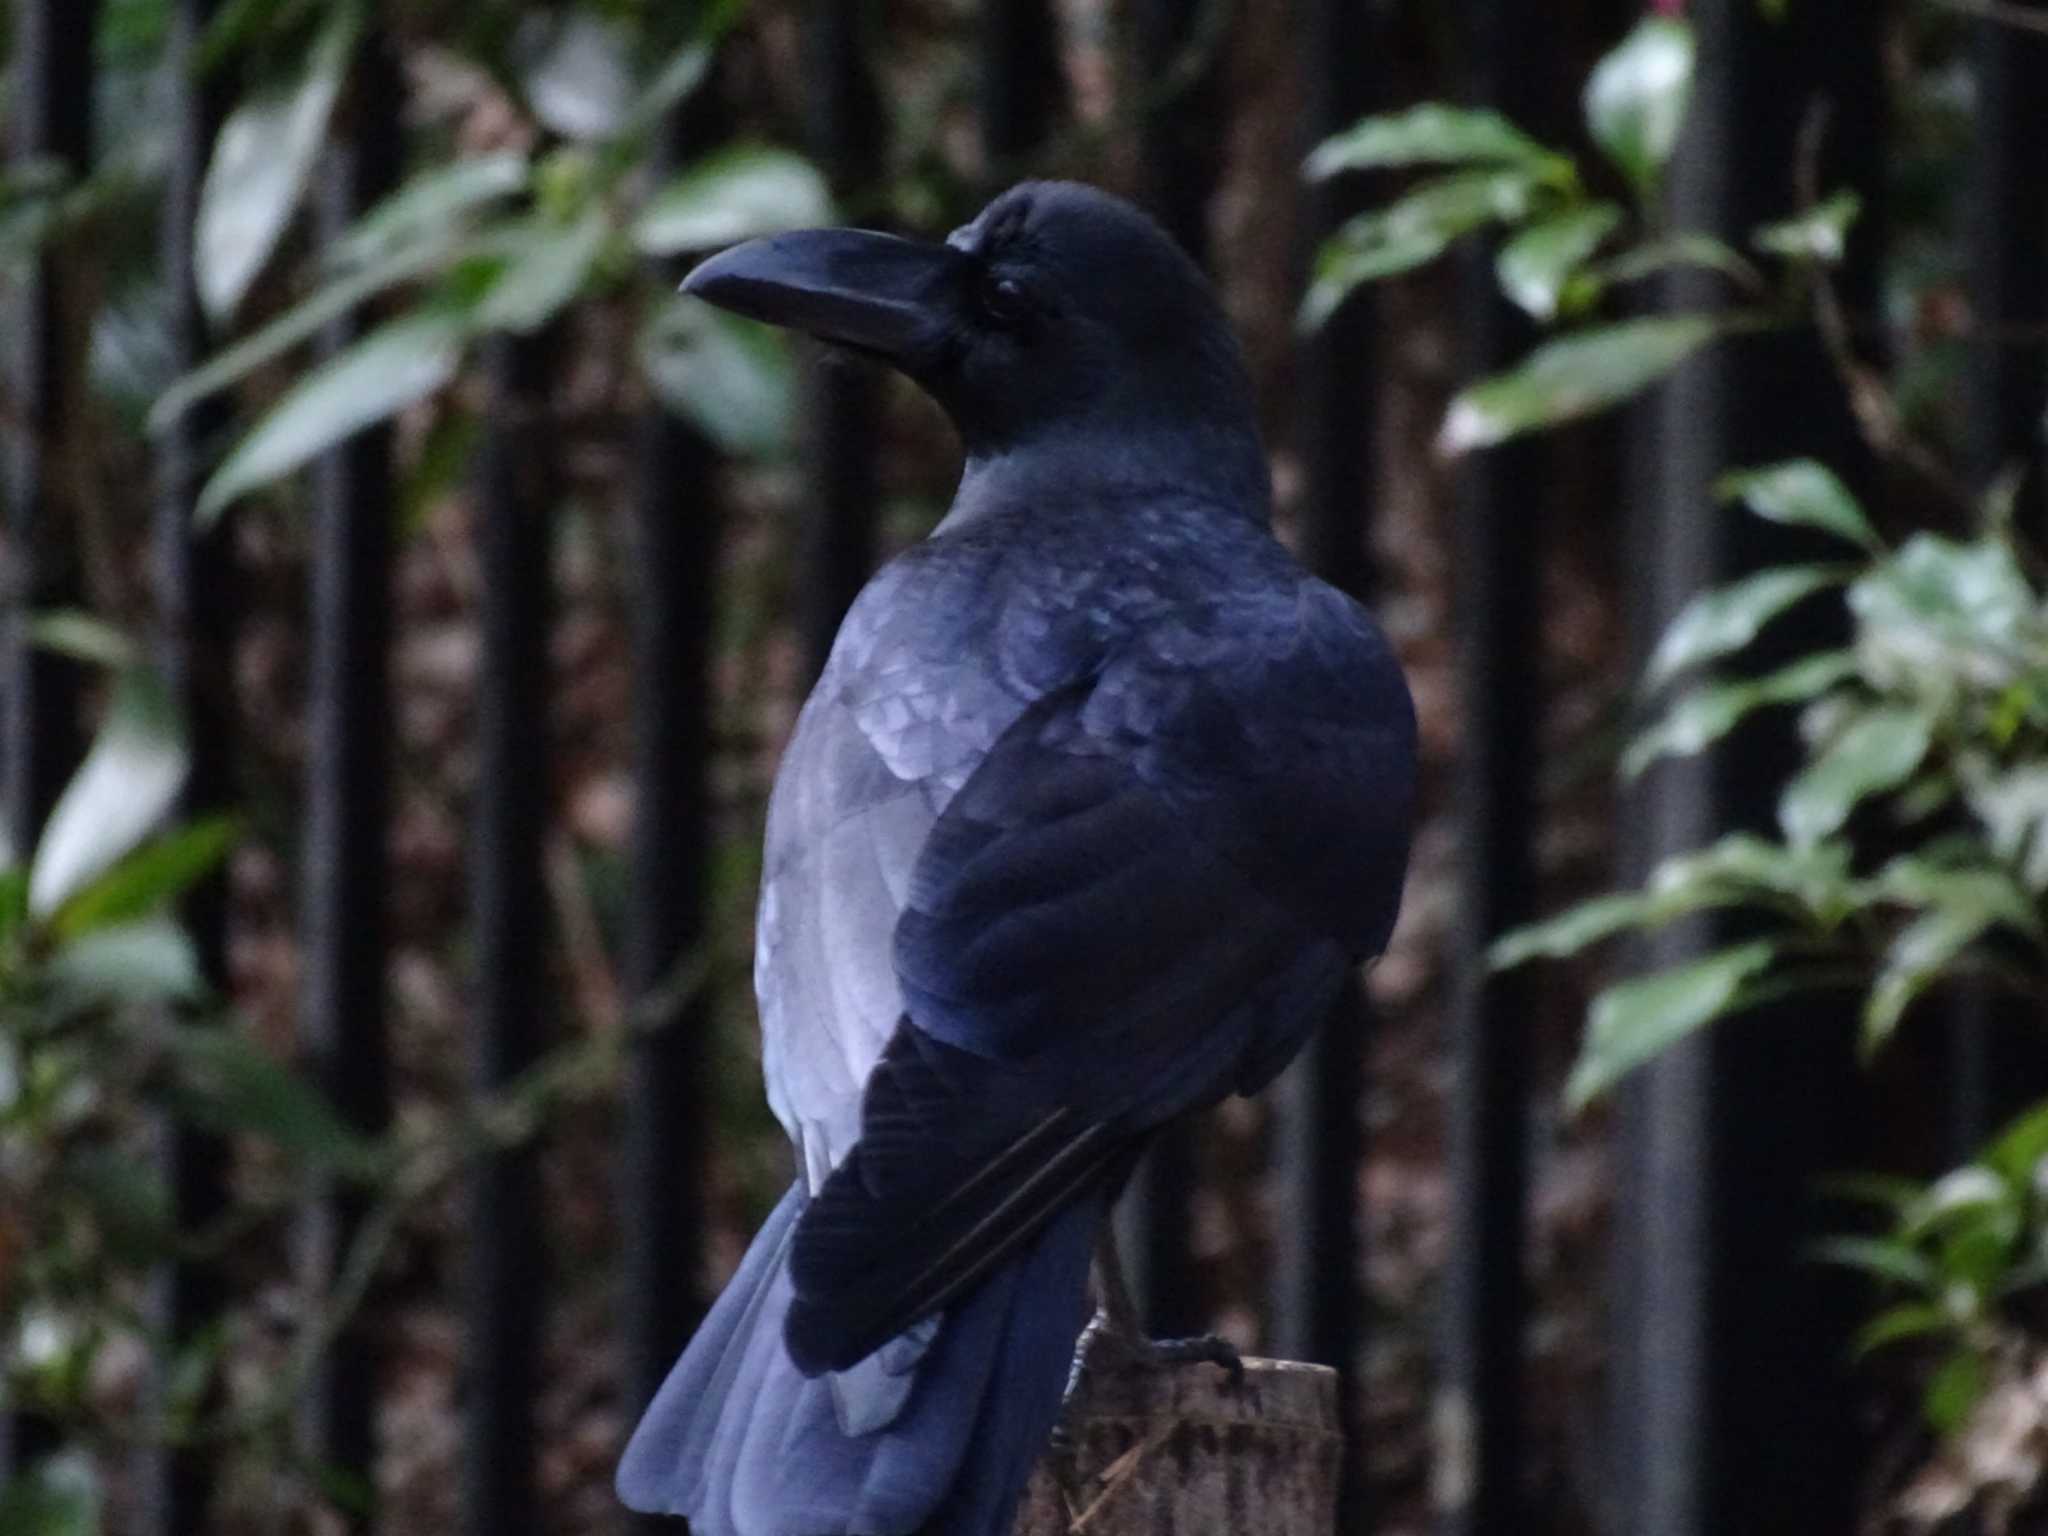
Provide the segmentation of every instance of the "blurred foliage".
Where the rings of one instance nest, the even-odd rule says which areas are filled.
[[[655,138],[670,112],[705,82],[722,11],[649,70],[629,21],[602,8],[528,20],[512,31],[505,58],[544,137],[539,145],[429,163],[330,244],[312,291],[161,395],[149,419],[160,430],[202,399],[242,383],[358,308],[395,293],[374,329],[297,379],[227,455],[200,496],[201,519],[304,466],[343,438],[449,388],[477,340],[495,333],[532,334],[552,325],[581,300],[630,290],[644,315],[637,352],[652,390],[724,448],[774,452],[786,443],[788,376],[779,339],[735,316],[678,318],[641,259],[671,256],[830,218],[823,177],[802,157],[764,145],[725,146],[672,176],[657,175]],[[195,271],[202,300],[217,323],[234,318],[308,194],[316,159],[360,39],[357,8],[332,6],[296,72],[239,104],[222,127],[200,200]]]
[[[64,261],[87,302],[78,352],[91,398],[92,465],[123,514],[147,509],[149,436],[196,419],[215,467],[200,498],[201,523],[262,492],[292,508],[291,474],[359,430],[410,411],[424,429],[402,455],[408,508],[448,489],[474,444],[473,381],[482,340],[596,324],[623,328],[619,385],[662,401],[729,452],[775,458],[788,452],[792,365],[779,335],[672,299],[668,257],[831,216],[823,179],[806,159],[762,142],[674,146],[671,125],[706,81],[736,5],[603,0],[561,6],[404,0],[380,9],[385,36],[372,40],[361,0],[223,0],[192,66],[229,97],[201,187],[191,271],[219,350],[195,371],[174,376],[174,304],[160,242],[171,146],[160,119],[174,83],[168,0],[107,0],[96,36],[97,163],[77,179],[56,164],[12,162],[0,175],[0,282],[21,283],[37,259]],[[309,1463],[290,1426],[313,1373],[369,1293],[401,1228],[479,1156],[530,1139],[572,1107],[613,1091],[632,1035],[668,1023],[704,980],[694,956],[611,1027],[579,1032],[495,1096],[455,1095],[374,1135],[355,1125],[217,992],[179,907],[224,870],[243,830],[237,818],[177,819],[192,757],[186,723],[137,642],[96,616],[67,610],[31,616],[34,640],[101,671],[96,741],[30,849],[0,849],[0,1413],[27,1413],[53,1433],[55,1449],[0,1488],[0,1536],[103,1530],[114,1505],[102,1473],[133,1443],[213,1447],[260,1456],[266,1480],[306,1505],[350,1501],[346,1477]],[[396,110],[363,94],[381,77],[374,45],[436,75],[462,106],[406,122],[404,180],[341,232],[310,240],[330,141],[350,113]],[[285,1320],[243,1300],[179,1334],[159,1314],[152,1285],[169,1261],[284,1279]],[[182,1219],[163,1148],[172,1128],[219,1138],[232,1171],[225,1207],[194,1226]],[[312,1196],[349,1188],[361,1213],[324,1274],[293,1260],[293,1229]],[[120,593],[130,549],[103,556],[94,596]],[[113,532],[98,524],[79,531],[89,551]]]
[[[1349,220],[1319,250],[1300,321],[1305,328],[1318,327],[1366,282],[1400,275],[1437,259],[1461,238],[1485,230],[1500,234],[1495,270],[1502,293],[1535,322],[1556,331],[1515,368],[1461,390],[1446,413],[1437,443],[1446,454],[1459,454],[1587,416],[1632,398],[1720,337],[1806,322],[1815,277],[1837,260],[1860,207],[1855,193],[1838,192],[1790,221],[1753,230],[1746,253],[1704,233],[1666,229],[1659,190],[1690,98],[1695,44],[1688,23],[1648,17],[1593,69],[1582,97],[1584,127],[1606,161],[1605,174],[1529,136],[1494,112],[1428,103],[1398,114],[1368,118],[1321,144],[1306,162],[1311,180],[1365,170],[1427,169],[1430,173],[1395,201]],[[1633,286],[1685,267],[1718,271],[1744,301],[1713,310],[1607,319],[1602,312],[1625,306]],[[1593,195],[1587,187],[1618,177],[1627,190],[1627,202]]]
[[[285,1432],[315,1368],[365,1296],[403,1213],[435,1195],[477,1155],[528,1140],[561,1105],[589,1097],[615,1080],[626,1040],[620,1031],[556,1049],[495,1098],[473,1100],[403,1131],[375,1137],[353,1127],[308,1078],[284,1065],[223,1005],[174,911],[179,898],[216,873],[237,838],[234,822],[213,817],[163,829],[191,769],[187,730],[156,676],[119,634],[69,612],[40,622],[39,640],[110,668],[108,699],[97,737],[25,861],[0,852],[0,1411],[32,1413],[81,1446],[135,1442],[258,1446],[281,1468],[298,1464]],[[331,1275],[298,1275],[289,1349],[274,1380],[255,1401],[229,1402],[222,1377],[234,1354],[260,1345],[226,1313],[175,1335],[149,1301],[151,1277],[168,1261],[213,1265],[247,1244],[281,1240],[314,1189],[358,1188],[365,1209]],[[60,1452],[4,1489],[0,1533],[99,1530],[96,1469],[89,1458]],[[181,1222],[162,1139],[170,1125],[228,1140],[263,1177],[238,1181],[230,1203],[197,1230]],[[698,982],[694,964],[675,976],[636,1021],[654,1028]],[[139,1390],[144,1369],[161,1385],[156,1397]],[[324,1468],[301,1467],[310,1486],[324,1483]]]
[[[1801,460],[1725,472],[1716,489],[1722,503],[1835,540],[1839,557],[1764,569],[1696,597],[1665,628],[1641,684],[1653,720],[1621,754],[1624,775],[1711,749],[1763,710],[1797,709],[1799,761],[1779,787],[1775,836],[1738,833],[1659,864],[1640,888],[1603,895],[1499,940],[1497,966],[1572,955],[1618,934],[1648,932],[1708,913],[1743,913],[1739,941],[1610,985],[1593,999],[1566,1099],[1580,1109],[1641,1064],[1713,1022],[1798,992],[1859,995],[1865,1056],[1882,1049],[1925,995],[1955,981],[2048,1000],[2048,590],[2013,526],[2014,477],[1985,493],[1961,537],[1924,527],[1887,541],[1833,467]],[[1659,190],[1689,102],[1695,42],[1684,20],[1651,16],[1595,66],[1583,91],[1584,130],[1607,164],[1589,167],[1495,115],[1433,103],[1360,122],[1315,150],[1307,174],[1418,167],[1429,173],[1396,200],[1350,221],[1321,250],[1301,323],[1316,326],[1367,281],[1413,270],[1477,231],[1495,231],[1499,290],[1547,333],[1518,365],[1467,387],[1450,402],[1437,443],[1450,456],[1565,423],[1630,399],[1720,339],[1742,332],[1809,326],[1819,329],[1873,446],[1951,494],[1954,482],[1911,402],[1935,368],[1953,393],[1954,355],[1910,350],[1893,388],[1853,354],[1829,270],[1843,261],[1860,207],[1855,192],[1815,193],[1795,217],[1755,229],[1741,251],[1694,230],[1666,228]],[[2016,1325],[2013,1303],[2048,1283],[2048,1104],[2019,1120],[1969,1165],[1934,1182],[1854,1180],[1848,1192],[1875,1201],[1889,1224],[1879,1235],[1833,1239],[1819,1255],[1875,1275],[1887,1297],[1861,1333],[1861,1350],[1907,1341],[1937,1344],[1924,1384],[1925,1419],[1944,1434],[1966,1423]],[[1818,602],[1843,606],[1848,643],[1758,673],[1746,656],[1786,614]],[[1930,198],[1886,301],[1912,314],[1922,293],[1953,275],[1955,241]],[[1631,284],[1688,266],[1721,275],[1722,306],[1606,318]],[[1907,114],[1939,117],[1954,77],[1936,68],[1913,74]],[[1622,183],[1625,201],[1588,193],[1601,179]]]

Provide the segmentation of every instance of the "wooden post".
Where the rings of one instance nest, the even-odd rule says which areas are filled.
[[[1153,1365],[1130,1362],[1111,1340],[1091,1334],[1083,1344],[1084,1379],[1062,1418],[1062,1437],[1034,1469],[1012,1536],[1322,1536],[1335,1530],[1344,1440],[1339,1427],[1339,1374],[1325,1366],[1246,1358],[1243,1382],[1234,1385],[1221,1369],[1206,1365]]]

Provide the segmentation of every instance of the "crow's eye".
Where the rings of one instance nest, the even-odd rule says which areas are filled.
[[[989,272],[981,278],[976,289],[976,302],[983,316],[995,325],[1006,328],[1015,328],[1027,318],[1030,308],[1028,296],[1022,284],[1013,278]]]

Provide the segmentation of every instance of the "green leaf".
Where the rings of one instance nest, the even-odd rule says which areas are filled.
[[[258,1134],[309,1166],[352,1177],[372,1177],[382,1165],[378,1144],[352,1129],[324,1095],[238,1030],[222,1025],[171,1025],[160,1034],[171,1065],[173,1101],[179,1115],[202,1127],[223,1134]]]
[[[199,1001],[207,989],[189,938],[175,923],[163,918],[153,918],[99,929],[63,944],[52,956],[43,969],[44,981],[66,1007]]]
[[[1794,849],[1748,833],[1729,833],[1703,850],[1666,859],[1651,874],[1647,889],[1661,901],[1679,903],[1672,916],[1710,904],[1757,904],[1761,898],[1775,898],[1795,906],[1812,920],[1829,925],[1850,908],[1853,894],[1849,849],[1838,844]]]
[[[1887,862],[1868,883],[1868,893],[1874,898],[1915,907],[1946,907],[1983,913],[1990,922],[2004,924],[2036,938],[2043,933],[2042,919],[2030,894],[2004,865],[1980,862],[1945,862],[1924,854],[1908,854]]]
[[[1861,213],[1862,201],[1857,193],[1843,189],[1791,219],[1757,228],[1751,239],[1757,250],[1788,259],[1831,265],[1839,264],[1846,254],[1847,235]]]
[[[1900,1231],[1906,1239],[1917,1241],[1965,1227],[1990,1227],[2010,1237],[2018,1234],[2021,1213],[2020,1194],[1991,1170],[1975,1164],[1967,1164],[1944,1175],[1929,1186],[1902,1217]]]
[[[1866,999],[1862,1014],[1861,1048],[1867,1059],[1888,1042],[1909,1007],[1950,968],[1954,961],[1996,921],[1992,915],[1981,909],[1937,906],[1904,927],[1887,946],[1883,964]]]
[[[1648,239],[1595,266],[1593,272],[1601,282],[1618,284],[1634,282],[1675,269],[1698,268],[1720,272],[1751,293],[1761,295],[1769,288],[1761,273],[1739,251],[1712,237],[1691,232]]]
[[[1631,743],[1621,759],[1624,775],[1633,778],[1661,756],[1691,756],[1724,737],[1753,712],[1766,707],[1806,702],[1856,674],[1856,660],[1849,652],[1827,652],[1806,657],[1762,678],[1703,686],[1686,693],[1670,706],[1661,719]]]
[[[522,57],[522,84],[529,107],[545,126],[571,140],[607,139],[625,128],[635,95],[630,40],[621,24],[581,10],[554,17],[528,17],[515,38],[515,49]]]
[[[1852,1355],[1858,1360],[1886,1346],[1952,1330],[1953,1322],[1940,1307],[1924,1303],[1905,1303],[1884,1310],[1861,1327],[1852,1341]]]
[[[1727,473],[1715,485],[1716,496],[1723,501],[1741,500],[1756,515],[1781,524],[1810,527],[1836,535],[1874,554],[1883,554],[1884,546],[1853,494],[1831,470],[1814,460],[1796,460],[1764,468]]]
[[[1858,623],[1856,647],[1874,687],[1917,695],[1946,695],[1963,686],[1992,690],[2015,682],[2042,641],[2038,603],[2010,548],[1997,538],[1960,543],[1922,532],[1909,538],[1889,560],[1883,561],[1852,585],[1847,598]]]
[[[76,938],[88,932],[143,917],[177,897],[220,864],[240,833],[232,817],[218,816],[196,822],[144,845],[66,900],[50,917],[50,929],[61,939]]]
[[[708,77],[715,50],[710,42],[700,38],[684,45],[655,73],[634,104],[624,130],[628,134],[642,134],[653,131],[671,110],[694,93]]]
[[[1489,110],[1464,109],[1439,103],[1425,103],[1398,113],[1368,117],[1319,144],[1307,160],[1305,170],[1311,180],[1321,180],[1349,170],[1422,166],[1517,166],[1563,188],[1576,180],[1570,159],[1531,139],[1500,114]]]
[[[1768,623],[1811,594],[1848,580],[1855,572],[1838,566],[1803,565],[1771,567],[1694,597],[1667,626],[1646,668],[1646,687],[1658,689],[1683,672],[1749,646]]]
[[[1667,374],[1726,331],[1729,323],[1712,315],[1690,314],[1642,318],[1587,328],[1541,346],[1516,368],[1463,390],[1451,403],[1438,439],[1439,450],[1452,456],[1602,411],[1629,398]]]
[[[1580,902],[1553,918],[1517,928],[1499,937],[1488,950],[1488,964],[1495,969],[1511,969],[1536,958],[1566,958],[1618,933],[1650,924],[1659,912],[1655,899],[1645,892],[1618,892]]]
[[[482,424],[476,412],[464,408],[460,400],[453,400],[433,413],[433,421],[406,468],[398,493],[398,526],[404,535],[418,534],[425,530],[428,514],[469,478],[482,437]]]
[[[477,212],[527,189],[532,175],[528,157],[519,151],[503,151],[463,159],[422,172],[364,214],[326,253],[327,262],[338,268],[359,268],[390,261],[397,253],[424,240],[440,244],[447,242]]]
[[[322,287],[263,327],[172,383],[152,406],[147,420],[150,432],[161,433],[192,405],[229,387],[313,337],[331,323],[379,293],[444,266],[456,250],[454,244],[426,241],[400,248]]]
[[[41,610],[31,616],[28,625],[29,640],[35,645],[83,661],[118,670],[136,665],[141,659],[140,649],[126,633],[107,621],[82,609]]]
[[[1657,928],[1685,915],[1710,908],[1756,904],[1776,897],[1794,902],[1819,921],[1832,922],[1848,905],[1851,890],[1846,849],[1791,850],[1749,834],[1735,833],[1698,852],[1668,858],[1655,869],[1641,891],[1611,894],[1578,904],[1553,919],[1523,927],[1501,937],[1488,952],[1491,966],[1504,969],[1537,958],[1563,958],[1624,930]]]
[[[1982,823],[1992,851],[2011,866],[2028,890],[2037,894],[2048,892],[2048,765],[2022,763],[1998,772],[1965,765],[1965,795],[1970,809]]]
[[[1575,1112],[1608,1090],[1624,1076],[1711,1021],[1747,1006],[1750,984],[1774,962],[1778,948],[1771,941],[1757,941],[1716,952],[1701,959],[1611,987],[1593,1000],[1586,1037],[1566,1088],[1567,1105]]]
[[[1622,211],[1612,203],[1598,202],[1570,208],[1529,225],[1503,246],[1496,260],[1496,273],[1504,295],[1535,319],[1546,323],[1557,315],[1568,281],[1623,219]]]
[[[1898,788],[1919,768],[1931,744],[1931,726],[1926,714],[1909,708],[1876,708],[1858,717],[1786,786],[1779,801],[1778,818],[1787,838],[1797,846],[1810,846],[1840,830],[1857,804],[1871,795]]]
[[[20,931],[27,919],[28,872],[10,859],[12,854],[0,838],[0,945],[4,945]],[[5,1095],[0,1093],[0,1103],[4,1103]]]
[[[133,848],[172,806],[190,768],[184,721],[157,676],[146,668],[132,668],[118,678],[104,721],[83,764],[63,791],[42,832],[31,866],[29,904],[33,916],[45,918]]]
[[[643,254],[659,256],[708,249],[779,231],[828,223],[833,213],[824,178],[808,160],[787,151],[759,145],[740,145],[710,156],[655,194],[635,224],[634,238]]]
[[[1520,220],[1533,210],[1540,183],[1524,170],[1465,171],[1427,181],[1388,207],[1355,217],[1334,233],[1318,250],[1312,282],[1298,321],[1305,331],[1322,324],[1360,284],[1408,271],[1437,258],[1459,237],[1493,222]]]
[[[541,217],[525,220],[500,232],[492,249],[506,260],[504,268],[483,293],[471,317],[474,324],[486,329],[502,329],[524,334],[538,330],[580,295],[602,253],[611,229],[603,211],[594,209],[566,225]]]
[[[2017,1117],[2002,1129],[1996,1139],[1979,1154],[1980,1160],[1994,1170],[2016,1189],[2034,1188],[2044,1159],[2048,1159],[2048,1102],[2044,1102]]]
[[[444,387],[455,375],[468,329],[462,315],[433,311],[388,322],[321,366],[292,389],[231,453],[205,487],[196,510],[201,523],[211,522],[230,502],[299,468],[346,439]]]
[[[1813,1257],[1823,1262],[1857,1270],[1885,1282],[1924,1292],[1932,1292],[1939,1287],[1939,1276],[1931,1261],[1908,1242],[1887,1237],[1832,1236],[1813,1242],[1807,1250]]]
[[[1677,142],[1690,101],[1695,61],[1693,30],[1683,21],[1652,16],[1639,23],[1623,42],[1596,65],[1584,90],[1583,109],[1592,138],[1631,182],[1645,203],[1652,198]]]
[[[1931,1379],[1923,1399],[1923,1414],[1936,1433],[1947,1436],[1960,1429],[1981,1400],[1988,1385],[1988,1370],[1982,1358],[1966,1346],[1952,1353]]]
[[[664,404],[692,422],[723,450],[731,454],[771,456],[787,453],[792,439],[794,376],[790,353],[782,337],[774,329],[683,298],[668,298],[651,313],[640,337],[640,360],[652,387]]]
[[[359,27],[357,9],[340,5],[310,52],[304,73],[290,87],[260,94],[237,108],[222,125],[202,187],[195,229],[195,279],[204,308],[219,323],[231,316],[270,257],[304,194],[324,141]]]

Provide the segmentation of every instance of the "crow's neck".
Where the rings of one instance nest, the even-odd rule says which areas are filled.
[[[1255,427],[1247,422],[1196,419],[1139,425],[1083,418],[1016,443],[968,443],[962,481],[944,526],[956,529],[1004,507],[1095,500],[1108,507],[1151,496],[1172,496],[1214,505],[1221,513],[1266,526],[1270,520],[1270,477],[1264,450]]]

